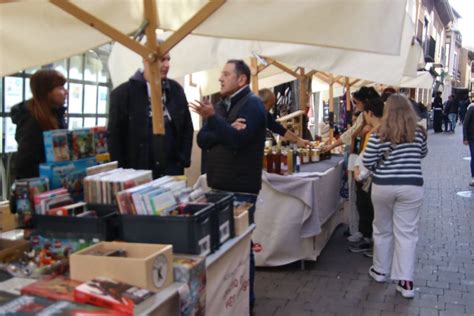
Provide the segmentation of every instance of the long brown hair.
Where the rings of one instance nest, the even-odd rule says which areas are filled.
[[[54,114],[53,109],[54,105],[48,99],[48,95],[55,87],[62,86],[67,82],[65,78],[62,74],[55,70],[49,69],[43,69],[36,72],[30,79],[30,86],[33,97],[27,105],[28,109],[33,117],[36,119],[43,130],[58,129],[58,121]]]
[[[404,95],[396,93],[391,95],[387,100],[384,109],[384,113],[377,131],[382,141],[388,141],[393,144],[410,143],[414,141],[417,128],[424,132],[423,128],[417,126],[418,119],[409,99]]]

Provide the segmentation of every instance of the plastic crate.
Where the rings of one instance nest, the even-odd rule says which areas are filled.
[[[89,236],[92,238],[98,238],[101,240],[110,241],[115,239],[118,234],[118,214],[114,211],[97,211],[97,217],[58,216],[42,215],[33,215],[32,220],[32,224],[34,229],[39,232],[55,234],[70,233],[76,233],[79,235]]]
[[[146,243],[169,244],[173,244],[173,252],[178,253],[194,254],[203,256],[208,254],[212,251],[211,238],[211,226],[210,217],[214,210],[214,204],[187,204],[185,211],[194,214],[191,216],[165,216],[143,215],[121,215],[120,236],[121,240],[128,242]]]
[[[215,247],[213,251],[217,249],[228,240],[234,237],[235,233],[234,226],[233,205],[234,199],[234,194],[229,192],[212,191],[205,194],[207,201],[215,205],[215,210],[211,216],[211,244]]]
[[[254,215],[256,208],[257,195],[256,194],[246,193],[235,193],[235,201],[238,202],[246,202],[254,204],[248,211],[249,221],[249,225],[253,224],[254,222]]]

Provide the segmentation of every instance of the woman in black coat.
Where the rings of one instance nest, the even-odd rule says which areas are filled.
[[[432,104],[433,114],[433,128],[435,133],[437,133],[442,132],[443,112],[443,106],[441,96],[441,92],[437,91],[439,92],[436,92],[436,95]]]
[[[30,178],[39,176],[39,164],[45,162],[45,156],[43,136],[43,131],[68,128],[64,118],[65,107],[64,106],[68,93],[64,86],[66,82],[65,77],[60,73],[51,69],[44,69],[36,72],[30,79],[30,86],[33,98],[12,107],[11,112],[11,116],[13,123],[17,125],[15,137],[18,144],[18,149],[14,159],[14,170],[16,179]]]

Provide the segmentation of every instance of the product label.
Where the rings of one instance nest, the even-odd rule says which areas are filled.
[[[219,234],[221,244],[222,243],[229,239],[230,235],[230,228],[229,221],[227,221],[220,225],[219,230]]]
[[[201,256],[205,256],[210,253],[211,249],[210,248],[210,235],[206,235],[205,237],[201,239],[198,243],[200,251],[199,252]]]

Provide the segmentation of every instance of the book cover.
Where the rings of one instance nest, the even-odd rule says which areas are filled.
[[[14,294],[4,291],[0,291],[0,305],[3,305],[19,297],[19,295]]]
[[[72,159],[76,160],[95,156],[94,149],[94,144],[93,135],[90,128],[85,128],[83,129],[74,130],[71,132],[72,154]]]
[[[70,160],[70,151],[68,143],[68,129],[63,129],[61,130],[52,130],[43,132],[43,136],[45,152],[46,160],[48,162],[52,162]]]
[[[26,286],[32,283],[37,282],[35,281],[37,280],[33,279],[18,277],[13,277],[5,281],[1,282],[1,288],[3,292],[6,292],[17,295],[21,295],[21,289]]]
[[[206,274],[205,257],[186,255],[175,255],[173,259],[173,269],[175,282],[181,282],[186,284],[186,291],[180,291],[180,303],[181,315],[185,316],[198,315],[205,315],[206,289]]]
[[[36,315],[43,310],[54,303],[54,301],[42,298],[31,296],[23,295],[7,303],[0,306],[0,315]]]
[[[145,289],[135,287],[125,283],[120,282],[107,278],[94,278],[94,279],[80,285],[75,288],[74,293],[75,301],[81,303],[87,303],[102,307],[113,309],[117,311],[132,315],[140,309],[145,307],[146,300],[154,296],[155,294]]]
[[[108,141],[108,132],[106,127],[104,126],[100,126],[102,127],[95,127],[91,129],[91,130],[93,134],[94,144],[95,154],[100,154],[107,153],[108,151],[108,145],[107,147]]]
[[[30,295],[37,296],[53,300],[59,300],[74,301],[74,289],[83,282],[74,280],[61,276],[56,277],[47,277],[37,281],[21,289],[21,293],[24,295]]]
[[[102,308],[90,305],[84,304],[75,303],[67,301],[59,301],[45,308],[45,309],[36,315],[41,316],[75,316],[89,316],[97,315],[95,316],[111,315],[115,315],[119,314],[115,311]]]
[[[38,214],[44,214],[45,210],[45,205],[44,201],[60,195],[64,195],[67,194],[67,190],[63,188],[53,190],[44,192],[40,194],[34,196],[34,201],[35,213]]]

